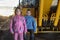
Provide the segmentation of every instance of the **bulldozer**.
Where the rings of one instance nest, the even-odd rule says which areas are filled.
[[[22,11],[22,12],[25,17],[27,9],[30,9],[33,17],[35,18],[37,25],[36,33],[41,33],[41,32],[45,33],[49,32],[53,32],[57,33],[60,32],[59,29],[60,31],[59,25],[58,27],[60,18],[60,11],[59,13],[60,9],[60,0],[23,0],[18,4],[20,4]]]

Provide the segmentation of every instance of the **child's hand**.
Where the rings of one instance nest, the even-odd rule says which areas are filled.
[[[25,33],[26,35],[26,32]]]
[[[14,34],[14,32],[11,33]]]

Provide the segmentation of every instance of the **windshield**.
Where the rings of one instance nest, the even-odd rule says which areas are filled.
[[[20,4],[24,7],[35,7],[35,0],[20,0]]]

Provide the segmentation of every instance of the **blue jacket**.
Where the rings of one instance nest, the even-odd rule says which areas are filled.
[[[35,33],[36,31],[36,23],[35,19],[31,16],[25,16],[26,21],[27,29],[33,29],[34,31]]]

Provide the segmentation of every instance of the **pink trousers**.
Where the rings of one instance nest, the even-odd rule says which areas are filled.
[[[23,33],[14,33],[14,40],[18,40],[18,36],[19,38],[19,40],[24,40],[23,37]]]

